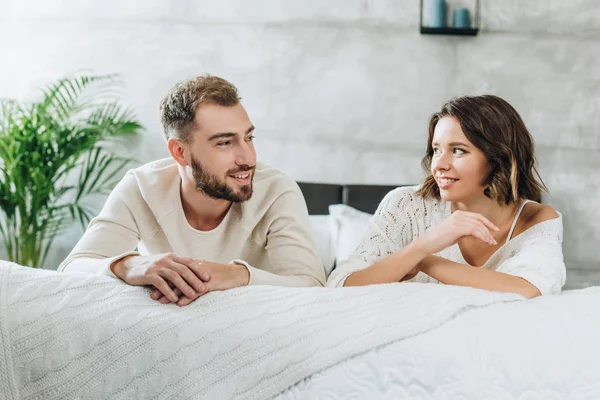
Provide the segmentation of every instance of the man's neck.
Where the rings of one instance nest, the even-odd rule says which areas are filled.
[[[226,200],[212,198],[202,192],[197,190],[195,184],[192,182],[181,181],[180,193],[184,214],[189,224],[194,228],[201,231],[208,231],[216,228],[222,222],[230,208],[232,203]]]

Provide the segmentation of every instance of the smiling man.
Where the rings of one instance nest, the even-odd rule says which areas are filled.
[[[176,84],[160,104],[161,119],[170,157],[150,163],[128,172],[110,195],[100,214],[91,221],[87,230],[72,252],[60,266],[59,271],[76,271],[98,273],[120,278],[128,284],[153,286],[152,298],[164,303],[175,302],[179,305],[186,305],[205,293],[248,285],[319,286],[325,282],[324,270],[312,239],[306,206],[297,184],[282,173],[257,161],[253,142],[255,129],[240,101],[236,87],[224,79],[213,76],[201,76]]]

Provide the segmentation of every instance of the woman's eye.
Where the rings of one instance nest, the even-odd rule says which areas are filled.
[[[466,153],[463,149],[457,148],[454,149],[454,154],[462,155]]]
[[[433,148],[433,154],[435,155],[439,155],[440,151],[440,149],[438,148]]]

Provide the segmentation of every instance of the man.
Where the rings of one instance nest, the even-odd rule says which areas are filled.
[[[100,214],[91,221],[88,228],[69,256],[59,267],[59,271],[79,271],[105,274],[119,278],[131,285],[153,285],[152,298],[164,303],[175,302],[180,306],[187,305],[205,293],[248,285],[309,286],[324,285],[324,270],[312,239],[306,206],[297,184],[277,170],[257,162],[253,142],[254,127],[240,101],[236,87],[225,80],[214,76],[200,76],[180,83],[171,89],[160,105],[161,118],[170,158],[155,161],[128,172],[110,195]]]

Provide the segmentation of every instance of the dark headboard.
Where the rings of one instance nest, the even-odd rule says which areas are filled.
[[[323,215],[328,214],[328,206],[334,204],[345,204],[362,211],[373,214],[376,210],[379,204],[385,195],[392,190],[398,187],[408,185],[346,185],[298,182],[307,204],[309,214],[314,215]]]

